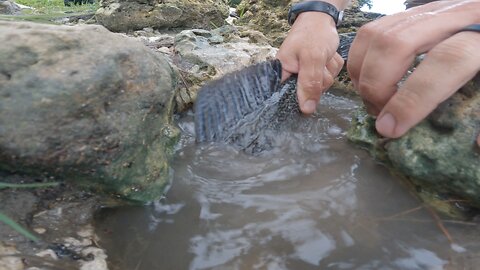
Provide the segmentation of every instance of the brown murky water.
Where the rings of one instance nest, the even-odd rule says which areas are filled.
[[[282,135],[280,147],[261,156],[250,156],[223,145],[196,145],[193,140],[193,125],[191,117],[185,117],[180,124],[184,133],[174,164],[175,174],[173,183],[167,197],[149,206],[102,210],[97,221],[97,230],[101,232],[101,245],[107,249],[112,269],[273,269],[474,269],[480,261],[480,245],[479,226],[472,223],[456,223],[445,219],[444,224],[454,240],[454,244],[450,243],[431,215],[400,181],[369,157],[365,151],[356,148],[346,141],[345,132],[349,125],[349,115],[360,102],[331,94],[325,94],[317,115],[308,119],[307,123],[301,130]]]

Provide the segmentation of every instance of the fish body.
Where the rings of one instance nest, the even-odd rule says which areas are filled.
[[[296,92],[297,76],[293,75],[282,84],[281,79],[282,66],[280,60],[272,60],[259,63],[226,75],[203,86],[199,91],[194,108],[195,116],[196,142],[222,142],[227,143],[247,152],[256,153],[271,148],[278,132],[299,122],[302,117],[298,103]],[[347,34],[340,38],[339,54],[346,59],[350,45],[355,35]]]

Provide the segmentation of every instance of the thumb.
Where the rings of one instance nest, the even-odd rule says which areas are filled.
[[[477,144],[480,148],[480,134],[477,138]]]

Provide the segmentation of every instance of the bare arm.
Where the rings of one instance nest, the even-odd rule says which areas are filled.
[[[333,84],[334,77],[338,75],[343,65],[343,60],[336,52],[339,42],[338,36],[335,23],[331,16],[327,14],[319,12],[304,12],[298,16],[287,37],[281,46],[279,51],[277,57],[282,63],[282,80],[284,80],[293,74],[298,74],[298,89],[297,93],[300,107],[303,113],[310,114],[314,112],[321,95],[325,90]],[[335,5],[337,9],[342,10],[349,4],[350,0],[323,0],[326,2]]]

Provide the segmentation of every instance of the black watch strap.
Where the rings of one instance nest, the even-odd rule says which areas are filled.
[[[473,24],[471,25],[470,25],[460,30],[459,32],[465,31],[469,31],[478,32],[480,33],[480,24]]]
[[[307,1],[293,4],[288,13],[288,24],[293,25],[298,15],[303,12],[311,11],[322,12],[327,14],[331,16],[337,26],[341,23],[341,20],[343,16],[343,11],[339,11],[335,6],[329,3],[321,1]]]

